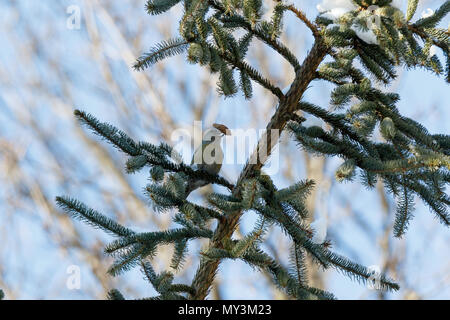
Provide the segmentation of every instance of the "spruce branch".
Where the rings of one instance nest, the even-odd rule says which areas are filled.
[[[424,18],[422,18],[415,23],[414,25],[417,27],[430,28],[434,28],[450,11],[450,0],[446,0],[431,16]]]
[[[287,9],[290,11],[294,13],[297,17],[299,19],[311,30],[313,34],[316,39],[320,37],[321,37],[320,33],[317,26],[309,20],[306,16],[304,12],[298,9],[293,5],[292,4],[287,7]]]
[[[146,5],[146,10],[148,14],[154,15],[158,15],[167,11],[180,2],[182,1],[180,0],[147,0]]]
[[[407,10],[406,21],[408,22],[411,20],[415,13],[416,12],[419,1],[420,0],[408,0],[408,5]]]
[[[408,189],[404,185],[402,190],[401,198],[397,205],[397,212],[394,224],[394,235],[399,238],[404,234],[408,226],[409,222],[412,218],[412,213],[414,201]]]
[[[89,208],[84,204],[77,200],[67,197],[61,197],[57,196],[56,199],[57,204],[68,213],[74,217],[91,225],[97,228],[100,228],[109,233],[118,236],[131,236],[135,232],[119,224],[113,220],[105,216],[94,210]]]
[[[292,269],[296,272],[294,274],[298,283],[302,285],[306,285],[307,283],[307,271],[305,263],[305,256],[301,247],[296,243],[295,242],[291,249],[290,260],[293,267]]]
[[[108,300],[126,300],[120,291],[116,289],[113,289],[109,291],[107,295]]]
[[[335,253],[329,252],[327,257],[331,263],[333,267],[335,267],[337,271],[342,271],[348,276],[364,283],[370,280],[372,274],[368,270],[367,268],[351,261]],[[381,289],[386,290],[399,290],[399,285],[392,280],[388,278],[383,274],[380,278]]]
[[[242,60],[239,60],[228,54],[219,51],[215,52],[223,59],[247,75],[253,80],[271,92],[280,99],[283,99],[284,96],[280,88],[275,86],[267,79],[262,76],[257,70],[252,67],[246,62]],[[210,46],[210,50],[214,51],[216,49]]]
[[[90,114],[79,110],[75,110],[74,114],[78,119],[81,123],[87,126],[97,134],[109,142],[120,150],[132,156],[139,156],[139,147],[130,137],[120,130],[109,124],[100,122],[94,117]]]
[[[187,247],[188,241],[185,239],[181,239],[183,240],[180,240],[175,243],[175,247],[174,254],[172,258],[170,267],[175,270],[177,270],[181,269],[185,260],[185,256],[187,252],[188,246]]]
[[[108,270],[108,274],[112,276],[117,276],[125,272],[130,270],[138,265],[139,261],[155,254],[156,247],[151,246],[147,246],[140,244],[134,244],[128,248],[124,249],[121,253],[117,255],[114,262]]]
[[[143,70],[160,61],[168,57],[180,54],[187,50],[188,46],[188,42],[183,39],[179,38],[171,39],[164,41],[151,48],[149,52],[144,54],[138,58],[136,62],[133,66],[134,69],[139,70]]]
[[[286,59],[294,68],[296,70],[300,68],[300,64],[294,54],[286,47],[282,43],[275,39],[272,39],[269,35],[265,33],[263,29],[257,25],[253,25],[249,22],[244,17],[237,14],[229,14],[226,9],[219,1],[215,0],[207,0],[211,7],[219,11],[224,14],[223,21],[231,21],[235,24],[243,28],[268,45],[274,49],[278,53]]]

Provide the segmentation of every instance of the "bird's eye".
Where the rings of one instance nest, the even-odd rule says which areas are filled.
[[[214,140],[215,142],[215,138],[217,137],[213,136],[211,138],[212,143]]]

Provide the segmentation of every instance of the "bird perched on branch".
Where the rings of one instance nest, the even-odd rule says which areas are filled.
[[[231,132],[225,125],[214,123],[211,128],[208,128],[203,135],[201,144],[195,151],[192,158],[191,165],[194,169],[203,170],[213,175],[217,175],[221,170],[224,154],[220,143],[223,136],[227,135],[231,135]],[[208,184],[208,181],[190,178],[187,183],[186,190],[186,196],[190,194],[194,190]]]

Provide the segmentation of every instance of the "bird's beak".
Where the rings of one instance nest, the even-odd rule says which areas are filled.
[[[221,124],[214,123],[213,126],[215,128],[221,132],[222,132],[223,135],[231,135],[231,130],[227,127],[225,125]]]

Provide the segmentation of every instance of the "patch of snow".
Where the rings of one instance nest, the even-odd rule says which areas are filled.
[[[398,9],[402,9],[404,1],[405,0],[393,0],[390,5],[393,7],[397,8]]]
[[[439,50],[439,47],[438,47],[434,45],[432,46],[431,46],[428,57],[430,58],[437,54]]]
[[[361,29],[357,26],[356,25],[352,25],[351,29],[355,32],[358,37],[359,38],[365,42],[369,44],[378,44],[377,38],[374,32],[371,30],[370,29],[366,31]]]
[[[335,21],[342,17],[345,14],[349,12],[357,9],[357,6],[350,0],[324,0],[316,6],[317,10],[322,14],[322,16],[331,20]]]
[[[427,18],[433,15],[434,15],[435,11],[430,8],[429,8],[425,11],[423,11],[421,17],[423,18]]]

